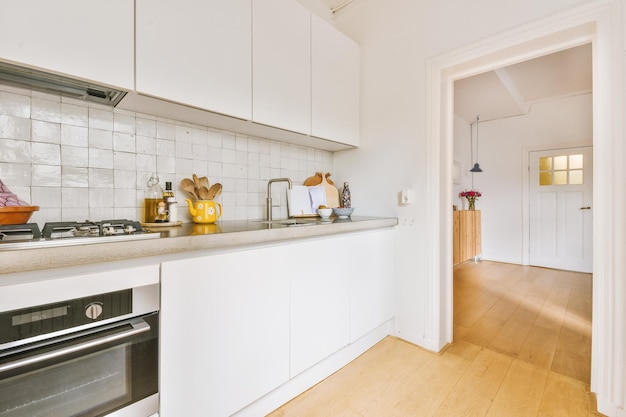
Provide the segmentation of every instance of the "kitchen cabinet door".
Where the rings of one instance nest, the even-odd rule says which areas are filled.
[[[180,0],[175,2],[166,0],[137,0],[137,69],[136,84],[138,92],[211,111],[248,120],[251,119],[252,94],[251,33],[251,0]]]
[[[134,89],[134,0],[59,0],[55,1],[41,0],[0,0],[0,59],[7,61],[126,89]]]
[[[198,416],[225,416],[230,415],[288,380],[289,376],[289,289],[288,266],[284,247],[248,250],[162,263],[161,348],[161,385],[160,389],[161,417]]]
[[[300,133],[311,134],[311,67],[310,44],[310,12],[296,1],[290,0],[265,0],[253,2],[253,121],[261,124],[268,125]]]
[[[312,39],[311,43],[312,87],[312,135],[318,137],[356,146],[359,146],[359,91],[360,61],[359,48],[356,43],[318,16],[312,15],[311,27]]]
[[[289,246],[291,297],[291,368],[290,375],[293,377],[345,346],[349,343],[349,284],[350,262],[341,255],[346,247],[347,237],[341,237],[312,241]]]
[[[395,233],[392,229],[364,233],[352,236],[349,246],[352,252],[352,269],[350,285],[350,342],[353,342],[390,319],[395,315],[394,305],[395,249]]]

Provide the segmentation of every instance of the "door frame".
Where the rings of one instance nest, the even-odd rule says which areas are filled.
[[[626,204],[625,193],[616,193],[612,190],[626,190],[624,162],[626,158],[626,147],[622,142],[624,101],[622,0],[599,0],[589,2],[527,24],[429,60],[426,67],[427,86],[426,109],[426,166],[425,215],[430,221],[424,231],[424,238],[428,240],[426,272],[430,283],[426,311],[432,336],[430,349],[442,350],[453,339],[452,274],[452,165],[454,102],[453,81],[504,66],[586,43],[592,42],[593,88],[594,208],[595,212],[593,230],[594,263],[591,390],[596,393],[598,410],[607,415],[626,415],[625,351],[626,346],[626,284],[620,278],[626,274],[626,214],[622,211]]]
[[[539,145],[523,147],[522,164],[522,216],[522,265],[530,265],[530,173],[529,169],[530,163],[530,153],[538,151],[547,151],[557,149],[566,149],[586,147],[591,147],[593,150],[593,143],[583,142],[578,142],[574,143],[567,143],[555,145]]]

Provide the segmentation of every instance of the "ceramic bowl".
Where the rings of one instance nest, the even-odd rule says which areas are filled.
[[[22,224],[27,223],[34,211],[38,211],[40,206],[7,206],[5,207],[0,207],[0,224],[8,225],[13,224]]]
[[[345,219],[349,217],[350,217],[354,210],[354,207],[337,207],[339,208],[334,208],[332,209],[334,214],[340,219]]]
[[[318,209],[317,211],[320,216],[322,220],[328,220],[333,212],[333,209],[329,208],[325,208],[327,209]]]

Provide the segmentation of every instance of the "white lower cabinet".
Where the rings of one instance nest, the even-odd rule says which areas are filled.
[[[196,416],[230,416],[296,376],[305,373],[317,364],[386,322],[394,316],[394,229],[381,229],[230,252],[161,263],[161,370],[160,379],[161,417]],[[301,389],[301,384],[296,377],[294,384]]]
[[[161,347],[160,378],[161,417],[198,416],[228,416],[288,380],[289,376],[289,289],[288,268],[284,248],[269,247],[162,263]]]
[[[348,344],[349,340],[349,284],[350,262],[340,255],[345,249],[346,237],[340,237],[301,243],[288,247],[291,267],[291,323],[290,330],[291,352],[291,378]]]
[[[358,234],[352,238],[348,247],[352,261],[350,265],[352,269],[350,276],[350,342],[353,342],[395,316],[395,288],[394,284],[395,268],[395,235],[393,230],[387,229]]]

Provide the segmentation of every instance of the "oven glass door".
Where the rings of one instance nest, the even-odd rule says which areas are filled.
[[[9,353],[0,351],[0,417],[90,417],[103,416],[156,393],[158,388],[158,313],[148,316],[38,343],[33,346],[26,346]]]

